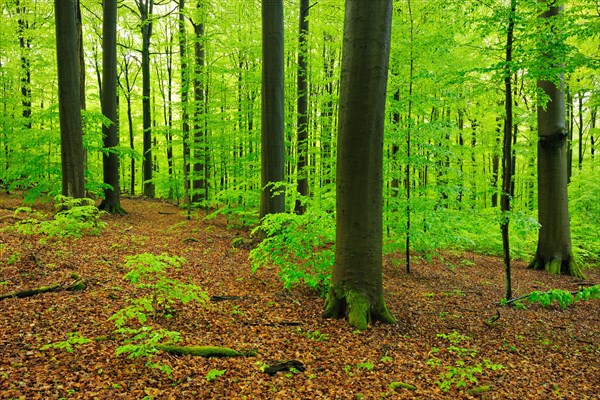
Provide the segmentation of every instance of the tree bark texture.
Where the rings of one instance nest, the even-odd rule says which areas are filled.
[[[152,14],[154,0],[137,0],[141,19],[142,47],[142,103],[143,125],[143,161],[142,165],[143,173],[143,195],[147,197],[154,197],[155,193],[155,187],[152,181],[153,173],[152,140],[151,113],[151,99],[150,70],[150,41],[152,33],[152,22],[150,18]]]
[[[104,189],[104,199],[99,207],[111,213],[120,214],[125,213],[120,203],[119,160],[119,156],[114,150],[119,144],[119,139],[117,115],[117,73],[116,50],[117,0],[103,0],[103,7],[103,78],[104,85],[101,102],[103,115],[110,120],[110,124],[102,126],[104,151],[103,156],[103,173],[104,183],[111,187]]]
[[[193,22],[195,37],[194,48],[195,60],[194,81],[193,79],[194,93],[194,145],[193,180],[192,184],[193,192],[193,202],[199,202],[204,200],[208,200],[208,183],[206,177],[207,165],[206,160],[207,154],[205,112],[205,81],[204,77],[205,73],[205,47],[204,42],[205,38],[204,33],[205,32],[204,21]],[[203,1],[198,1],[197,8],[202,19],[204,19]]]
[[[62,194],[66,196],[81,198],[85,196],[84,179],[82,131],[80,99],[78,46],[76,20],[77,13],[75,0],[55,0],[56,37],[58,70],[60,128],[61,134],[61,158],[62,180]]]
[[[371,1],[347,0],[344,29],[337,161],[336,238],[335,261],[330,290],[326,301],[324,317],[346,317],[351,325],[358,329],[366,329],[370,321],[377,320],[388,323],[395,323],[384,302],[382,279],[382,243],[383,135],[389,55],[392,0]]]
[[[262,55],[263,59],[262,74],[262,115],[261,138],[261,184],[260,219],[268,214],[285,212],[285,196],[282,188],[274,188],[274,184],[283,183],[284,177],[284,46],[283,0],[262,0]]]
[[[308,175],[308,84],[307,45],[309,24],[308,20],[309,4],[308,0],[300,0],[299,35],[298,67],[297,86],[298,93],[297,106],[297,124],[298,128],[297,137],[297,152],[298,156],[297,167],[297,189],[298,195],[302,197],[296,200],[295,207],[295,212],[302,215],[306,209],[306,200],[309,194]]]
[[[538,134],[538,160],[537,164],[538,182],[538,220],[541,225],[536,253],[534,259],[529,268],[544,269],[549,273],[582,276],[581,271],[576,266],[572,259],[572,254],[568,206],[567,145],[568,135],[565,118],[565,102],[564,79],[562,75],[558,70],[552,80],[548,78],[538,80],[537,85],[539,90],[546,95],[548,99],[547,103],[538,105],[537,112]],[[562,10],[563,6],[558,6],[551,2],[549,7],[540,17],[546,19],[556,18]],[[544,54],[549,69],[556,69],[556,63],[551,56]]]

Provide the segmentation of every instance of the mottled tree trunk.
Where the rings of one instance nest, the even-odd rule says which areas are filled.
[[[78,51],[76,20],[76,0],[55,0],[56,37],[57,49],[60,127],[61,136],[62,195],[80,198],[85,197],[83,157],[79,76]]]
[[[377,320],[389,323],[395,323],[384,302],[382,279],[382,203],[383,173],[382,169],[383,135],[390,40],[392,0],[371,1],[347,0],[344,30],[337,163],[336,238],[335,262],[330,289],[326,302],[324,317],[346,317],[351,325],[359,329],[366,329],[370,321]]]

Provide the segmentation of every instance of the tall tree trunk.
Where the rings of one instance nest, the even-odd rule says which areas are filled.
[[[307,45],[309,24],[308,20],[309,10],[309,0],[300,0],[299,28],[298,68],[297,85],[298,94],[297,105],[297,190],[298,194],[301,198],[296,200],[295,207],[295,212],[299,214],[304,214],[306,207],[305,203],[309,195],[308,174],[308,86],[308,73],[307,64],[308,50]]]
[[[284,182],[284,68],[284,35],[283,12],[283,0],[262,0],[262,51],[263,57],[262,80],[262,110],[261,143],[261,185],[260,218],[272,213],[285,212],[285,196],[282,187],[275,186]]]
[[[83,156],[79,75],[78,52],[76,21],[76,0],[55,0],[56,39],[57,47],[59,111],[60,117],[61,147],[62,195],[80,198],[85,197]]]
[[[140,12],[142,40],[142,98],[143,132],[143,160],[142,164],[143,174],[143,195],[147,197],[155,197],[155,187],[152,181],[153,175],[152,141],[151,96],[150,73],[150,43],[152,32],[152,18],[154,0],[136,0]]]
[[[501,209],[503,214],[501,221],[501,231],[503,246],[503,254],[505,274],[505,293],[504,297],[508,300],[512,298],[511,264],[509,234],[509,226],[510,220],[509,215],[511,208],[510,202],[513,182],[512,141],[513,119],[513,105],[511,80],[512,74],[512,54],[513,46],[514,18],[516,10],[516,0],[510,0],[510,12],[508,21],[506,47],[506,62],[504,82],[505,88],[505,116],[503,145],[502,174]]]
[[[412,110],[413,102],[412,97],[413,93],[414,61],[414,55],[413,51],[414,45],[414,21],[412,12],[411,1],[407,0],[410,25],[409,69],[409,87],[408,100],[407,123],[406,147],[407,163],[405,169],[406,215],[405,259],[405,264],[406,272],[410,274],[411,266],[411,180],[412,180],[410,167],[412,163],[411,156],[411,134],[413,124],[412,117],[413,119]]]
[[[117,8],[117,0],[103,0],[103,29],[102,33],[103,59],[103,65],[102,70],[104,86],[101,101],[103,115],[110,121],[110,125],[103,125],[102,129],[103,137],[103,182],[111,187],[104,189],[104,200],[100,203],[100,208],[114,214],[124,214],[125,212],[120,203],[119,156],[115,151],[119,143],[119,136],[117,116],[117,64],[116,60]]]
[[[583,122],[583,91],[579,91],[578,94],[578,152],[578,169],[581,170],[583,162],[583,133],[584,129]]]
[[[181,72],[181,95],[182,131],[183,153],[183,174],[184,196],[184,202],[187,206],[188,220],[190,216],[191,199],[190,195],[190,154],[189,131],[190,131],[188,106],[189,98],[189,90],[190,84],[188,66],[186,53],[187,41],[187,33],[185,23],[185,0],[180,0],[179,5],[179,37]]]
[[[25,6],[21,4],[21,0],[16,0],[17,14],[19,14],[18,25],[19,42],[21,51],[21,90],[22,116],[24,120],[24,126],[31,129],[31,78],[30,52],[31,44],[26,32],[29,27],[29,25],[25,17],[27,10]]]
[[[583,276],[573,261],[571,244],[567,188],[568,184],[566,151],[568,134],[565,121],[565,103],[564,80],[562,75],[556,67],[556,62],[550,54],[551,49],[547,49],[542,56],[548,66],[548,76],[554,75],[555,81],[539,79],[537,83],[538,89],[547,96],[548,100],[547,104],[539,104],[537,110],[538,136],[538,220],[541,225],[536,253],[534,258],[529,267],[536,269],[544,269],[550,273]],[[563,11],[563,7],[550,0],[542,2],[549,7],[540,15],[548,26],[544,27],[545,31],[554,33],[557,28],[556,17]]]
[[[370,321],[377,320],[388,323],[396,323],[384,302],[382,279],[382,195],[383,183],[382,158],[387,76],[388,75],[392,0],[371,1],[347,0],[345,14],[340,103],[336,185],[337,196],[335,261],[330,290],[326,301],[324,317],[346,317],[351,325],[358,329],[366,329]]]
[[[206,160],[206,155],[207,151],[206,140],[205,117],[204,113],[205,103],[205,81],[204,77],[205,73],[205,37],[204,32],[205,28],[204,23],[204,0],[197,1],[197,9],[202,21],[198,22],[193,22],[195,37],[194,45],[195,63],[193,83],[194,89],[194,114],[193,145],[194,155],[192,188],[193,186],[193,194],[192,198],[193,202],[199,202],[203,200],[208,200],[207,182],[205,178]]]

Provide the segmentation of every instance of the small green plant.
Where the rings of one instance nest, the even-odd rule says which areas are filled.
[[[533,304],[538,303],[543,307],[549,307],[553,302],[557,302],[561,308],[565,308],[576,302],[600,299],[600,285],[595,285],[589,287],[583,288],[577,291],[570,291],[559,289],[553,289],[546,292],[534,291],[524,296],[509,300],[504,299],[499,303],[502,305],[506,305],[510,304],[519,309],[527,308],[522,304],[522,300],[526,300]]]
[[[366,361],[357,364],[357,369],[364,369],[368,371],[372,371],[374,368],[374,364],[370,361]]]
[[[263,361],[259,361],[261,360],[255,362],[256,367],[257,366],[261,372],[265,372],[265,371],[269,366],[268,364]]]
[[[437,334],[436,337],[445,339],[449,341],[450,343],[454,344],[458,344],[463,341],[465,341],[469,339],[469,337],[461,334],[456,331],[454,331],[448,334]]]
[[[205,375],[206,380],[210,382],[213,381],[222,376],[226,373],[226,369],[221,370],[217,369],[212,369]]]
[[[393,360],[392,357],[388,356],[383,356],[380,358],[380,362],[384,363],[391,362]]]
[[[47,344],[39,348],[42,350],[46,350],[51,348],[56,349],[60,349],[66,352],[73,352],[74,347],[91,342],[91,340],[84,337],[78,332],[67,332],[67,339],[64,341]]]
[[[302,335],[311,340],[318,341],[320,342],[323,341],[329,340],[329,336],[326,334],[322,333],[318,330],[312,331],[304,331],[300,328],[297,328],[296,332]]]
[[[148,295],[130,300],[130,305],[118,311],[110,317],[115,326],[115,333],[123,335],[125,344],[117,348],[117,354],[128,353],[130,358],[135,357],[145,357],[150,358],[158,351],[161,344],[180,341],[180,333],[152,326],[147,324],[150,319],[155,319],[160,315],[168,318],[172,317],[173,305],[177,303],[185,304],[191,301],[196,301],[203,304],[208,298],[205,292],[196,285],[179,281],[168,277],[167,272],[170,268],[178,268],[186,260],[178,257],[172,257],[165,254],[159,255],[146,253],[127,257],[125,265],[130,271],[123,277],[138,288],[145,291]],[[161,363],[155,363],[149,360],[145,365],[170,375],[172,371],[168,365]]]
[[[445,334],[438,334],[435,336],[447,340],[451,345],[445,348],[446,352],[453,355],[458,358],[450,365],[443,366],[443,361],[439,358],[431,355],[426,362],[432,368],[442,368],[446,371],[439,374],[436,383],[444,393],[448,391],[453,387],[460,388],[479,382],[477,376],[483,373],[485,369],[495,371],[504,367],[499,364],[495,364],[485,358],[482,363],[475,363],[471,361],[468,363],[463,359],[466,357],[473,359],[477,353],[477,349],[466,348],[458,346],[461,342],[467,341],[469,337],[455,331]],[[429,354],[440,354],[442,349],[433,346]]]
[[[286,290],[297,284],[302,283],[312,289],[319,291],[323,295],[327,293],[329,285],[331,269],[333,265],[334,253],[335,225],[333,216],[323,211],[311,211],[302,215],[292,214],[271,214],[265,217],[260,226],[253,231],[255,233],[260,230],[268,236],[250,253],[253,273],[259,268],[272,264],[280,268],[279,276]]]

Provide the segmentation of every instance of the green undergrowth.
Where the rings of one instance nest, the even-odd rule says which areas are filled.
[[[253,273],[259,268],[272,264],[279,268],[279,275],[284,287],[288,289],[297,284],[303,284],[325,295],[329,289],[330,275],[332,269],[334,256],[335,221],[333,215],[325,212],[310,211],[302,215],[289,213],[273,214],[266,216],[254,232],[259,229],[266,233],[266,237],[250,254]]]
[[[517,308],[526,308],[524,301],[527,301],[531,304],[539,304],[543,307],[547,307],[555,303],[561,308],[565,308],[575,303],[576,302],[600,299],[600,284],[582,288],[577,291],[569,291],[561,289],[553,289],[546,292],[534,291],[524,296],[509,300],[503,299],[500,304],[504,305],[511,304]]]
[[[4,229],[12,230],[21,234],[26,235],[42,234],[51,237],[81,237],[87,235],[98,235],[107,224],[99,219],[106,213],[100,210],[94,205],[94,201],[88,198],[74,198],[62,196],[55,196],[55,206],[56,212],[52,218],[48,218],[44,213],[36,211],[29,207],[21,207],[16,209],[14,213],[15,218],[18,220],[15,224]]]

